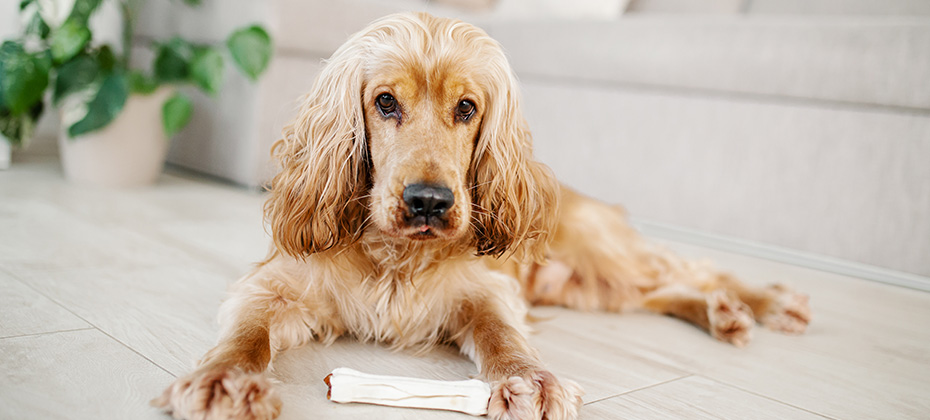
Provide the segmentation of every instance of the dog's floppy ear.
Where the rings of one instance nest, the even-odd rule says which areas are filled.
[[[325,66],[310,92],[303,100],[295,121],[283,130],[283,138],[277,141],[271,151],[281,167],[271,184],[271,193],[265,205],[265,216],[270,225],[274,242],[278,249],[294,257],[301,257],[353,242],[361,235],[366,210],[362,198],[370,181],[361,94],[364,73],[359,52],[353,43],[349,42],[337,51]]]
[[[472,164],[474,212],[473,216],[476,228],[476,242],[478,254],[499,256],[509,251],[515,254],[540,260],[544,258],[550,234],[555,229],[559,208],[559,186],[548,167],[534,160],[532,153],[532,140],[521,110],[517,83],[502,52],[489,62],[493,74],[485,84],[487,105]]]

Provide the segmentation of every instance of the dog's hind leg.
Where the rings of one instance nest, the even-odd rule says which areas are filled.
[[[585,197],[563,186],[561,190],[561,215],[550,246],[548,264],[525,267],[520,276],[526,298],[530,303],[538,305],[556,305],[588,311],[599,310],[618,312],[638,306],[643,291],[656,288],[660,274],[656,266],[655,252],[642,249],[646,244],[635,230],[628,225],[623,209]]]
[[[704,293],[697,289],[683,284],[674,284],[656,290],[646,295],[643,301],[643,308],[661,314],[673,316],[692,323],[708,332],[718,340],[742,347],[749,343],[754,322],[754,318],[751,308],[734,294],[722,289],[718,289],[708,293]]]
[[[715,285],[733,292],[752,309],[756,320],[761,324],[775,331],[790,334],[799,334],[805,332],[811,318],[808,296],[797,292],[782,284],[775,284],[764,287],[751,286],[744,284],[734,277],[727,274],[719,274],[716,279]]]
[[[745,302],[756,320],[774,330],[787,333],[803,333],[811,319],[807,296],[795,292],[783,285],[759,287],[744,284],[733,276],[719,271],[710,264],[687,260],[646,240],[628,224],[624,210],[583,196],[562,186],[562,213],[550,249],[550,262],[545,265],[525,266],[520,275],[526,299],[532,304],[565,306],[573,309],[618,311],[640,307],[649,294],[670,285],[680,285],[692,289],[688,294],[677,293],[683,306],[675,311],[703,307],[693,316],[676,315],[709,329],[710,325],[699,318],[706,315],[706,307],[722,309],[732,307],[734,300]],[[704,298],[685,298],[696,293],[707,293],[723,288],[729,292],[718,296],[711,302]],[[669,302],[664,298],[655,302]]]
[[[179,419],[274,419],[281,411],[281,401],[264,373],[276,352],[312,340],[312,331],[307,320],[309,311],[283,274],[264,266],[232,287],[230,298],[222,306],[220,312],[221,333],[219,343],[204,356],[195,371],[178,379],[159,397],[152,401],[153,405],[164,409]]]

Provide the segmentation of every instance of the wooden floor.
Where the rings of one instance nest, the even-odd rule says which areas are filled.
[[[264,255],[268,243],[261,222],[262,195],[186,176],[166,175],[155,188],[115,192],[67,185],[54,162],[20,162],[0,177],[0,419],[167,419],[147,403],[177,376],[186,373],[217,337],[216,313],[227,286]],[[532,339],[554,372],[581,383],[587,391],[582,419],[687,419],[710,418],[753,419],[927,419],[930,412],[930,294],[677,243],[667,246],[688,256],[709,258],[753,283],[786,282],[810,294],[815,318],[806,336],[792,337],[757,328],[753,342],[744,350],[716,342],[697,329],[676,320],[644,314],[618,315],[579,313],[553,308],[537,308],[533,314],[542,318]],[[322,378],[334,367],[347,366],[366,372],[459,380],[477,372],[471,363],[452,349],[441,349],[424,356],[397,353],[347,339],[325,349],[314,345],[283,355],[276,363],[276,378],[285,403],[281,419],[468,419],[458,414],[327,402]]]

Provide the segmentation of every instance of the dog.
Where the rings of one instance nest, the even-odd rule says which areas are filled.
[[[480,377],[492,385],[488,416],[493,419],[575,419],[582,404],[582,387],[550,373],[528,341],[527,306],[531,304],[617,312],[638,309],[674,316],[695,324],[719,340],[741,346],[747,344],[755,321],[785,333],[803,333],[811,317],[807,297],[783,286],[751,287],[705,264],[686,261],[642,239],[629,225],[623,209],[585,197],[558,183],[547,167],[533,159],[530,133],[522,115],[518,85],[501,46],[480,29],[460,21],[415,12],[384,17],[350,38],[330,59],[272,152],[279,165],[264,211],[275,244],[268,257],[234,286],[220,310],[221,338],[192,373],[180,378],[152,403],[183,419],[272,419],[280,413],[281,402],[264,373],[277,353],[317,340],[328,344],[343,335],[384,343],[396,349],[421,349],[452,343],[477,364]]]

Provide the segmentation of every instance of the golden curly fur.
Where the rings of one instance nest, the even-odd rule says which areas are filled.
[[[205,355],[196,371],[179,379],[153,402],[181,419],[270,419],[280,413],[280,401],[263,373],[277,353],[316,340],[331,342],[341,334],[381,342],[399,349],[424,349],[441,343],[455,344],[478,364],[480,375],[493,385],[488,417],[496,419],[575,419],[580,409],[582,390],[576,383],[551,375],[527,340],[527,303],[562,305],[579,309],[619,311],[636,307],[683,318],[709,331],[716,339],[746,345],[754,319],[785,332],[802,332],[810,316],[805,298],[781,286],[753,289],[707,266],[678,258],[642,240],[627,224],[623,210],[581,196],[558,184],[548,169],[533,159],[529,132],[521,112],[519,88],[501,47],[481,30],[463,22],[420,14],[398,14],[380,19],[354,36],[334,53],[273,151],[282,169],[273,181],[265,212],[276,245],[268,258],[233,287],[220,312],[221,336],[219,344]],[[419,217],[404,194],[411,185],[433,185],[447,190],[453,199],[438,213]]]

